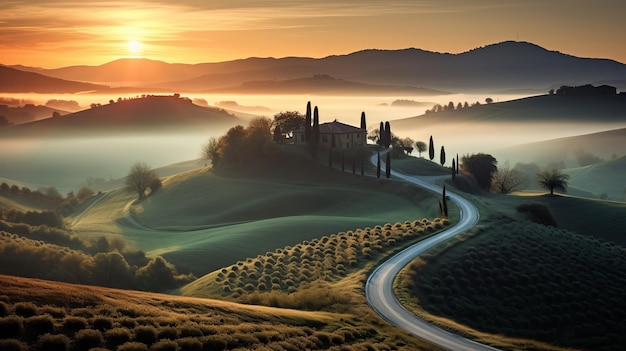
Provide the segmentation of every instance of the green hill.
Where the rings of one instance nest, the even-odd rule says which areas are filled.
[[[597,163],[588,166],[564,170],[564,172],[570,175],[569,185],[586,190],[596,194],[600,197],[621,201],[626,201],[626,180],[624,176],[626,173],[626,155],[609,161],[604,161]]]
[[[131,206],[134,196],[121,190],[113,191],[84,214],[73,230],[86,235],[108,234],[112,235],[123,234],[134,246],[151,254],[161,255],[174,264],[199,276],[248,257],[253,257],[275,249],[336,232],[388,223],[401,222],[418,218],[431,218],[439,215],[436,194],[392,180],[380,180],[369,177],[356,177],[348,173],[330,172],[323,167],[313,166],[305,176],[299,171],[280,170],[281,175],[257,177],[234,177],[217,176],[204,167],[164,179],[164,187],[143,202]]]

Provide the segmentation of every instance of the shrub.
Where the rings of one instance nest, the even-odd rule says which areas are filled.
[[[176,342],[178,344],[179,348],[180,351],[202,351],[203,349],[203,345],[198,339],[190,337],[186,337],[186,338],[177,339]]]
[[[63,308],[52,306],[43,306],[39,311],[40,314],[48,314],[57,319],[65,317],[66,313],[65,309]]]
[[[188,323],[183,325],[179,328],[180,332],[180,336],[181,338],[190,337],[199,337],[204,335],[198,326],[190,323]]]
[[[20,341],[15,339],[0,339],[0,350],[5,351],[28,351],[28,345],[23,342]]]
[[[172,340],[160,340],[160,341],[154,344],[150,347],[150,351],[180,351],[178,343]]]
[[[148,351],[148,347],[146,345],[139,342],[127,342],[117,348],[117,351]]]
[[[129,330],[125,328],[114,328],[109,330],[105,332],[106,343],[109,348],[114,348],[127,342],[131,341],[131,334]]]
[[[202,339],[203,344],[205,349],[210,350],[222,350],[226,349],[227,345],[227,341],[220,335],[210,335],[203,338]]]
[[[25,334],[28,339],[34,340],[40,335],[47,333],[54,333],[54,321],[52,317],[48,315],[40,315],[36,316],[30,317],[24,320],[24,324]]]
[[[74,344],[73,351],[87,351],[92,348],[99,347],[103,344],[104,340],[102,334],[99,330],[89,329],[83,329],[76,333],[74,337],[73,346]]]
[[[134,340],[142,343],[148,345],[150,345],[157,341],[157,331],[155,327],[151,326],[137,326],[134,330],[135,338]]]
[[[0,317],[4,317],[6,316],[10,313],[10,309],[9,305],[7,305],[4,301],[0,301]]]
[[[168,327],[164,327],[159,330],[158,334],[158,338],[161,339],[169,339],[174,340],[179,337],[178,336],[178,329],[174,327],[170,326]]]
[[[9,317],[0,318],[0,339],[9,338],[19,338],[24,331],[23,320],[21,317],[15,316],[7,316]]]
[[[87,318],[89,318],[93,317],[94,314],[92,310],[88,308],[77,308],[72,310],[72,315],[75,316]]]
[[[14,314],[24,317],[31,317],[37,315],[37,306],[32,303],[28,302],[19,302],[14,305]]]
[[[37,349],[44,351],[65,351],[68,349],[69,341],[70,341],[68,337],[64,335],[45,334],[38,338],[37,345]]]
[[[105,331],[112,328],[113,326],[113,322],[111,318],[99,316],[100,317],[95,317],[92,323],[94,329],[100,330],[101,331]]]
[[[86,329],[88,325],[86,319],[82,317],[67,316],[63,321],[63,325],[62,329],[64,334],[71,337],[75,335],[79,330]]]

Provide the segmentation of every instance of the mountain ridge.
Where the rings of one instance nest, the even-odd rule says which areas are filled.
[[[554,86],[567,85],[578,85],[608,80],[626,82],[626,64],[614,60],[599,58],[584,58],[549,50],[529,42],[505,41],[476,48],[457,54],[434,52],[416,48],[409,48],[393,50],[375,49],[366,49],[343,55],[331,55],[321,58],[297,57],[252,57],[227,61],[190,64],[172,63],[144,58],[138,59],[120,59],[97,66],[72,66],[49,70],[34,68],[28,70],[58,78],[113,84],[141,82],[141,87],[172,88],[184,91],[198,91],[222,89],[254,81],[289,80],[323,74],[350,81],[367,84],[424,87],[431,89],[449,91],[488,91],[512,89],[547,89]],[[194,81],[195,84],[186,85],[185,81]]]

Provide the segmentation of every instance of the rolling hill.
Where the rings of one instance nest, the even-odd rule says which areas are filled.
[[[195,130],[199,128],[214,129],[226,129],[240,123],[239,119],[221,109],[197,106],[188,99],[176,96],[149,96],[115,102],[59,117],[47,119],[5,128],[2,132],[12,136],[37,135],[53,136],[59,134],[73,134],[81,137],[87,134],[102,134],[109,135],[115,132],[145,132],[183,130]]]
[[[0,65],[0,92],[7,93],[74,93],[91,91],[108,88],[106,86],[94,84],[49,77],[42,74],[32,72],[28,72]]]
[[[330,56],[318,59],[302,57],[268,58],[251,58],[222,62],[193,64],[172,64],[144,59],[122,59],[99,66],[75,66],[50,70],[20,67],[53,77],[119,85],[141,83],[151,88],[169,88],[188,91],[218,90],[240,85],[247,82],[301,79],[319,74],[326,74],[343,80],[367,84],[422,87],[447,91],[476,91],[489,92],[513,89],[539,89],[543,91],[562,85],[576,85],[610,81],[621,88],[626,84],[626,64],[604,59],[581,58],[546,49],[531,43],[507,41],[478,48],[458,54],[440,53],[411,48],[398,50],[365,50],[345,55]]]
[[[533,160],[543,163],[548,162],[563,162],[563,166],[570,168],[574,168],[580,165],[575,155],[586,155],[598,157],[605,159],[611,159],[621,157],[626,149],[626,128],[620,128],[611,130],[594,133],[588,133],[570,137],[550,139],[532,143],[526,143],[501,149],[495,151],[496,155],[501,155],[503,159],[519,159],[526,158],[528,161]],[[530,157],[527,155],[535,155]]]

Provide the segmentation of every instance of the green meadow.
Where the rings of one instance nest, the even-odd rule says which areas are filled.
[[[107,193],[78,219],[73,227],[76,232],[90,234],[120,235],[135,247],[151,255],[161,255],[180,269],[200,276],[238,261],[282,247],[341,231],[388,223],[409,221],[419,218],[431,218],[438,215],[438,201],[436,194],[392,180],[378,180],[320,168],[321,172],[331,173],[319,180],[265,176],[261,177],[231,177],[215,175],[210,168],[201,168],[165,178],[163,188],[143,201],[136,204],[134,195],[119,189]]]

